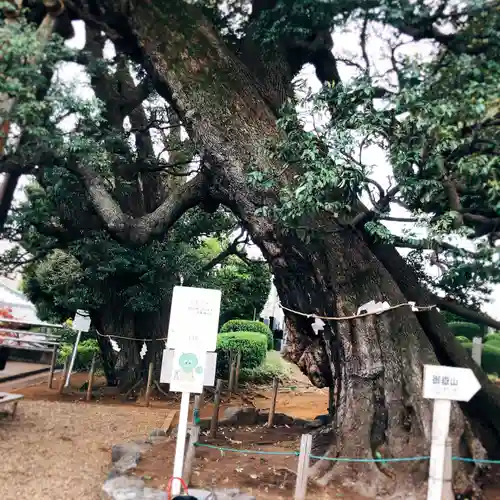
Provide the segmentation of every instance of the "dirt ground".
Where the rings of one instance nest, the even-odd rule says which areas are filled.
[[[290,456],[234,453],[201,447],[197,448],[190,486],[198,487],[240,488],[262,500],[290,500],[294,493],[298,458],[292,454],[299,449],[300,435],[303,429],[284,427],[269,428],[260,426],[250,428],[234,429],[222,428],[216,439],[209,439],[204,436],[200,437],[200,442],[227,448],[290,453]],[[175,443],[173,439],[165,444],[157,445],[143,457],[134,475],[143,479],[151,486],[162,489],[166,487],[173,467]],[[311,484],[308,489],[308,498],[318,500],[341,498],[353,500],[368,500],[364,497],[361,497],[334,485],[328,488],[319,488]]]
[[[161,427],[166,417],[166,411],[162,409],[121,407],[91,404],[25,400],[20,403],[15,419],[4,418],[0,420],[0,479],[2,500],[57,500],[80,499],[92,500],[100,498],[100,489],[109,467],[111,448],[113,444],[145,437],[152,428]]]
[[[73,392],[60,395],[56,389],[48,390],[44,376],[42,383],[24,388],[8,388],[10,392],[22,393],[26,398],[19,405],[16,420],[0,419],[0,479],[2,500],[37,500],[98,499],[103,481],[110,465],[111,446],[120,442],[146,438],[151,429],[164,427],[166,421],[171,421],[179,407],[179,397],[153,399],[148,409],[141,399],[125,402],[113,394],[102,394],[90,403],[84,402],[84,394],[76,390],[86,382],[87,374],[75,374],[72,380]],[[199,447],[197,453],[192,478],[192,486],[206,486],[238,487],[253,493],[260,499],[289,499],[293,496],[297,456],[238,454]],[[299,447],[301,429],[253,427],[238,429],[224,429],[214,441],[203,435],[199,441],[225,447],[269,451],[296,451]],[[298,378],[296,385],[279,388],[277,411],[291,416],[310,419],[325,412],[327,405],[327,391],[313,388],[303,379]],[[175,443],[171,440],[155,447],[145,455],[135,473],[153,487],[165,487],[171,474]],[[244,390],[241,396],[224,397],[220,412],[230,406],[251,405],[267,411],[271,400],[271,388],[265,387],[256,390]],[[322,500],[336,498],[359,500],[363,499],[334,485],[328,489],[309,488],[308,498]],[[500,466],[492,466],[485,500],[500,500]],[[201,418],[209,417],[212,412],[211,404],[206,404],[201,411]],[[105,383],[101,378],[96,384]],[[8,389],[0,384],[0,390]]]

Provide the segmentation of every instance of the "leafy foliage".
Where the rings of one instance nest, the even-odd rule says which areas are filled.
[[[259,367],[264,361],[266,357],[267,347],[267,341],[266,336],[260,333],[252,332],[231,332],[219,334],[217,340],[217,372],[219,376],[227,375],[229,368],[229,351],[241,352],[241,368],[252,369]]]
[[[464,322],[452,322],[448,324],[448,325],[456,337],[464,337],[471,340],[475,337],[482,337],[484,333],[480,326],[472,323]]]
[[[74,371],[89,370],[94,354],[98,354],[100,351],[97,341],[92,339],[88,339],[79,343],[75,360]],[[62,364],[70,358],[73,350],[73,344],[63,343],[60,347],[58,357],[58,363]]]
[[[498,375],[500,372],[500,346],[493,344],[486,343],[483,347],[481,362],[481,366],[487,374],[494,374]],[[472,344],[469,340],[468,342],[462,342],[462,344],[468,351],[472,351]]]
[[[447,297],[476,308],[490,296],[493,284],[500,283],[497,242],[500,237],[499,138],[500,15],[494,2],[480,0],[459,5],[429,6],[423,3],[302,2],[291,5],[281,2],[261,16],[262,34],[269,43],[291,38],[304,39],[333,28],[359,36],[359,46],[352,51],[334,50],[333,58],[350,69],[350,77],[333,81],[322,79],[323,87],[319,92],[298,90],[296,101],[284,107],[278,125],[283,133],[272,154],[284,163],[284,172],[293,166],[294,176],[289,175],[285,187],[279,187],[280,202],[274,207],[265,207],[261,210],[285,223],[298,234],[333,230],[318,224],[307,230],[316,215],[327,213],[332,214],[341,228],[356,224],[373,238],[412,250],[407,260],[430,289],[443,291]],[[389,230],[385,221],[391,219],[391,210],[396,205],[404,207],[416,225],[399,232]],[[383,187],[369,158],[375,150],[381,153],[394,172],[387,188]],[[282,186],[274,173],[258,171],[253,173],[250,180],[264,187]],[[406,51],[407,35],[417,42],[429,38],[435,46]],[[381,49],[376,54],[368,45],[379,37]],[[465,250],[464,238],[474,240],[474,250]],[[370,211],[363,215],[362,196]],[[459,241],[456,247],[449,241]]]
[[[267,325],[259,321],[243,320],[238,320],[234,319],[224,323],[220,329],[221,334],[225,333],[234,332],[253,332],[260,333],[267,336],[268,341],[268,349],[272,349],[274,340],[272,331]]]

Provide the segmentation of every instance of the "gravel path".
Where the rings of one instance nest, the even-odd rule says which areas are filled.
[[[146,438],[151,429],[162,426],[169,411],[160,409],[77,403],[67,403],[23,400],[19,403],[15,421],[4,418],[0,418],[0,499],[5,500],[90,500],[100,499],[100,489],[108,471],[111,457],[111,446],[117,443]]]

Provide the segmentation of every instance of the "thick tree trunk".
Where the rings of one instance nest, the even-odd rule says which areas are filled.
[[[192,137],[211,164],[212,197],[232,209],[260,248],[271,266],[280,298],[286,306],[301,312],[340,317],[354,314],[359,306],[371,300],[388,301],[393,305],[407,302],[405,295],[384,266],[375,256],[358,232],[340,227],[335,220],[309,221],[313,228],[327,223],[333,232],[330,236],[306,243],[275,221],[258,214],[257,208],[276,204],[279,188],[300,171],[291,167],[285,169],[271,158],[266,142],[279,139],[274,116],[253,85],[254,77],[222,44],[208,22],[186,3],[171,2],[167,4],[159,1],[136,2],[127,27],[121,19],[109,15],[110,28],[122,35],[121,46],[142,62],[155,81],[158,91],[173,104],[188,128]],[[333,431],[316,437],[315,448],[317,453],[360,458],[425,455],[429,453],[431,402],[422,399],[422,364],[437,362],[433,347],[416,315],[408,308],[400,308],[381,315],[350,321],[329,321],[321,337],[315,337],[310,326],[311,320],[295,314],[287,314],[293,348],[289,355],[318,386],[334,383],[336,391],[336,411]],[[370,498],[422,498],[426,466],[417,462],[403,463],[394,467],[365,464],[336,464],[320,462],[315,467],[317,476],[324,481],[338,477],[359,489]],[[273,191],[250,187],[246,176],[252,169],[274,174],[275,184]],[[464,429],[464,420],[458,406],[453,406],[451,433],[457,446]]]
[[[118,386],[123,394],[135,386],[139,388],[146,382],[149,362],[153,361],[155,365],[155,376],[158,377],[161,366],[161,358],[165,344],[164,340],[155,340],[167,337],[168,325],[168,317],[171,298],[167,296],[161,307],[156,311],[142,313],[133,311],[123,307],[123,301],[117,296],[104,307],[93,315],[93,320],[100,335],[99,339],[108,385]],[[153,341],[146,341],[147,353],[142,359],[140,353],[144,343],[141,339],[153,339]],[[117,342],[121,350],[117,353],[111,348],[110,338]]]

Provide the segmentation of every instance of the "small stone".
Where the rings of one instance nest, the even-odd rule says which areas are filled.
[[[225,409],[223,416],[224,416],[224,423],[235,425],[253,425],[257,423],[259,415],[259,410],[253,408],[230,407]]]
[[[168,436],[170,432],[170,429],[156,428],[149,433],[149,437]]]
[[[116,462],[112,470],[119,474],[123,474],[129,470],[136,468],[141,456],[141,452],[135,451],[137,452],[132,452],[125,455]]]
[[[137,500],[142,499],[142,496],[144,487],[144,483],[141,479],[125,476],[121,476],[107,480],[102,487],[102,500]]]
[[[113,444],[111,453],[112,457],[112,462],[115,463],[119,461],[124,455],[132,454],[137,452],[141,454],[149,450],[151,446],[144,441],[137,441],[133,442],[120,444],[114,445]]]

